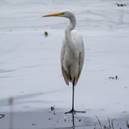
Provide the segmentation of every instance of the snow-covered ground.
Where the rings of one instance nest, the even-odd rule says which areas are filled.
[[[65,27],[68,21],[63,18],[42,18],[42,15],[55,11],[70,10],[77,16],[77,25],[76,29],[84,36],[86,56],[84,68],[79,81],[77,85],[75,93],[76,107],[79,110],[86,110],[86,114],[77,114],[75,117],[75,129],[90,129],[95,127],[97,122],[96,115],[100,120],[113,119],[117,119],[118,124],[116,124],[117,128],[122,126],[122,129],[126,129],[126,121],[129,120],[129,104],[128,100],[129,96],[129,62],[128,58],[129,52],[129,0],[118,1],[116,0],[65,0],[61,1],[55,0],[36,0],[0,0],[0,90],[0,114],[2,113],[6,115],[0,121],[0,129],[9,129],[10,124],[9,121],[11,115],[7,113],[13,108],[14,115],[13,113],[13,129],[41,129],[41,128],[45,129],[49,128],[53,129],[57,128],[62,129],[70,127],[72,126],[71,119],[72,119],[70,115],[64,115],[64,112],[70,109],[71,105],[71,87],[67,87],[64,82],[61,72],[60,65],[60,51]],[[116,3],[123,3],[127,5],[123,7],[117,7]],[[43,36],[46,30],[48,33],[48,37]],[[54,111],[49,110],[51,106],[54,106]],[[114,78],[118,75],[118,79]]]

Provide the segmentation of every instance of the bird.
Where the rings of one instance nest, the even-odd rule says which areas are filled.
[[[62,12],[58,12],[50,13],[46,15],[42,16],[45,17],[63,17],[69,19],[69,23],[66,28],[65,31],[63,43],[61,50],[61,55],[60,59],[61,63],[61,69],[64,80],[67,85],[69,85],[69,83],[71,83],[72,89],[72,109],[70,111],[66,112],[65,113],[65,114],[70,113],[85,113],[85,111],[76,111],[74,105],[74,97],[75,87],[78,81],[84,64],[85,52],[85,48],[83,39],[81,35],[75,30],[74,29],[76,25],[76,18],[74,14],[70,11],[64,11]]]

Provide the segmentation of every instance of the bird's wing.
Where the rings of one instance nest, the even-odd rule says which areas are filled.
[[[63,76],[65,81],[68,86],[69,84],[69,82],[68,75],[63,66],[64,65],[61,65],[62,71]]]
[[[77,78],[77,82],[79,78],[81,73],[84,62],[84,57],[83,52],[80,52],[79,55],[79,63],[78,61],[79,65],[79,70]]]
[[[84,64],[85,52],[85,48],[83,39],[76,31],[72,31],[72,34],[73,40],[75,44],[78,51],[78,55],[79,53],[78,58],[79,56],[78,60],[79,68],[78,75],[76,81],[77,82],[79,78]]]
[[[69,80],[67,71],[64,69],[63,63],[65,52],[65,45],[63,43],[63,46],[61,50],[61,68],[64,79],[67,85],[69,85]]]

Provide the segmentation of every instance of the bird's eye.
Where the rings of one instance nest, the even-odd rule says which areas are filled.
[[[64,15],[66,13],[62,12],[61,15]]]

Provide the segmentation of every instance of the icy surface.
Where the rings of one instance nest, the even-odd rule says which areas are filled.
[[[0,113],[5,113],[6,115],[4,118],[0,119],[0,129],[8,129],[9,125],[9,116],[8,112],[13,104],[13,111],[15,112],[14,123],[14,127],[17,129],[33,128],[31,129],[44,128],[49,128],[72,127],[71,123],[68,124],[64,119],[71,121],[71,117],[63,114],[66,111],[71,108],[71,87],[66,86],[61,73],[60,64],[60,51],[62,44],[62,40],[64,36],[64,30],[68,21],[63,18],[42,18],[42,15],[50,12],[64,10],[71,10],[77,16],[77,25],[76,29],[82,34],[85,42],[85,47],[86,55],[84,68],[79,81],[77,85],[75,93],[76,107],[79,110],[86,110],[87,113],[78,117],[82,119],[81,127],[76,128],[83,129],[86,125],[88,129],[87,123],[91,123],[92,128],[96,125],[96,116],[104,120],[108,118],[116,118],[122,123],[122,127],[126,129],[124,122],[128,121],[129,108],[129,104],[128,100],[129,96],[129,62],[128,58],[129,54],[129,0],[120,1],[114,0],[75,0],[67,1],[50,0],[46,1],[42,0],[12,0],[14,1],[6,0],[0,0],[0,90]],[[52,116],[53,112],[49,112],[52,105],[56,108],[56,115]],[[23,127],[17,122],[26,119],[27,125]],[[127,5],[124,7],[118,7],[116,3],[121,3],[121,2]],[[43,36],[46,30],[48,33],[48,37]],[[10,103],[10,98],[13,98],[13,103]],[[89,122],[85,122],[88,117]],[[36,117],[31,117],[31,115]],[[78,126],[80,125],[76,122]]]

